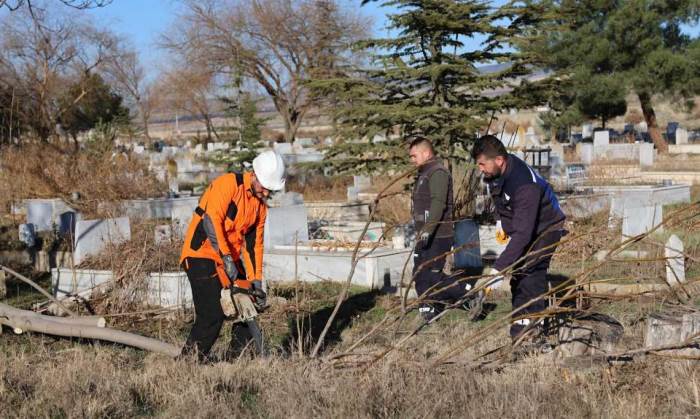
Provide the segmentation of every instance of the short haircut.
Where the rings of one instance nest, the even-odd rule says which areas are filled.
[[[507,157],[508,153],[503,143],[496,137],[492,135],[485,135],[476,140],[471,151],[471,157],[476,161],[482,154],[488,158],[494,158],[498,156]]]
[[[410,141],[409,150],[413,149],[414,147],[421,146],[427,148],[434,156],[435,150],[432,143],[428,138],[421,136],[412,136],[408,138],[412,141]]]

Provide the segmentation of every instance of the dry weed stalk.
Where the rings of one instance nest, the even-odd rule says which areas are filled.
[[[95,153],[86,151],[77,152],[70,146],[58,144],[25,144],[20,147],[12,146],[3,147],[0,151],[0,161],[3,168],[0,177],[2,188],[0,195],[7,205],[28,198],[60,198],[77,210],[89,217],[97,213],[99,202],[160,196],[168,189],[150,173],[144,161],[132,155],[120,153]],[[78,201],[73,200],[73,192],[77,192],[81,195]]]
[[[93,299],[93,303],[100,305],[102,314],[130,312],[136,310],[143,302],[147,284],[147,276],[151,273],[159,273],[179,270],[179,254],[181,243],[176,240],[172,240],[156,243],[154,229],[158,223],[151,220],[136,220],[132,225],[131,241],[116,245],[109,245],[99,256],[88,258],[80,267],[111,270],[114,274],[112,285],[101,299]]]
[[[340,309],[341,305],[347,296],[348,291],[357,265],[359,261],[358,254],[361,242],[368,230],[369,226],[373,219],[380,201],[391,187],[403,179],[414,173],[417,169],[412,169],[402,173],[397,176],[380,191],[373,204],[367,221],[353,251],[351,259],[351,268],[349,274],[333,310],[322,331],[311,354],[311,358],[316,358],[320,349],[323,344],[325,337]]]
[[[548,318],[571,310],[560,306],[561,302],[575,298],[577,293],[584,287],[592,284],[610,282],[612,279],[594,279],[593,274],[600,271],[609,264],[614,262],[617,255],[631,246],[646,239],[663,226],[668,228],[676,226],[688,221],[693,221],[697,220],[700,203],[695,203],[672,212],[666,217],[659,226],[644,234],[625,240],[609,252],[604,259],[591,267],[582,270],[568,281],[552,289],[544,295],[534,299],[522,306],[501,317],[489,325],[476,331],[452,346],[436,357],[432,364],[436,366],[444,363],[457,354],[481,342],[511,321],[516,312],[535,303],[537,300],[564,293],[551,308],[539,315],[541,319]],[[404,300],[402,307],[389,310],[383,319],[368,332],[351,345],[347,351],[330,356],[328,360],[332,361],[356,355],[352,352],[363,342],[371,336],[381,332],[387,332],[388,327],[402,321],[407,313]],[[421,324],[395,344],[373,356],[371,360],[363,364],[367,367],[372,365],[393,351],[401,347],[424,328],[426,324]],[[560,244],[563,248],[566,244],[588,239],[595,236],[596,231],[590,231],[579,235],[570,235],[562,240]],[[431,290],[423,296],[413,301],[409,308],[444,290],[444,288]],[[512,274],[516,268],[523,260],[519,260],[505,270],[504,274]],[[459,306],[462,301],[448,306],[446,310],[435,318],[433,322],[438,320],[450,309]],[[468,291],[466,298],[481,290],[486,284]],[[649,258],[648,262],[667,262],[665,257]],[[476,279],[480,279],[485,277],[462,277],[459,282]],[[682,284],[680,288],[689,298],[690,294]],[[685,298],[675,295],[679,302],[684,303]],[[547,252],[550,248],[545,248],[537,252]],[[531,252],[529,256],[538,254]],[[671,292],[675,291],[669,286]],[[604,297],[600,299],[605,301]]]

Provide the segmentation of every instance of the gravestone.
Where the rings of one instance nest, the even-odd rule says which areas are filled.
[[[651,204],[653,205],[633,206],[623,208],[623,235],[629,237],[646,233],[663,223],[663,206],[659,204]],[[663,225],[655,231],[664,232]],[[625,221],[627,221],[627,227],[625,227]]]
[[[368,189],[372,186],[371,178],[367,176],[359,176],[355,175],[354,177],[353,175],[353,182],[354,182],[353,186],[359,191],[364,191]]]
[[[195,206],[187,205],[177,205],[173,206],[171,213],[171,219],[172,223],[178,227],[178,229],[184,231],[188,226],[193,216],[196,205]]]
[[[593,134],[593,125],[589,123],[587,123],[582,125],[582,138],[591,138]]]
[[[349,186],[348,188],[347,186],[347,201],[350,202],[358,201],[359,199],[359,190],[357,187],[353,186]]]
[[[609,131],[605,130],[603,131],[598,131],[594,132],[593,139],[593,145],[596,155],[600,154],[605,152],[610,143],[609,142]]]
[[[27,248],[31,248],[35,246],[36,242],[35,232],[34,225],[29,223],[25,224],[19,224],[19,241],[25,244]]]
[[[639,161],[641,167],[648,167],[654,165],[654,145],[651,143],[639,143]]]
[[[168,183],[169,187],[169,191],[175,193],[175,194],[179,193],[179,182],[176,177],[173,177],[169,179]]]
[[[288,206],[272,207],[268,209],[265,225],[264,246],[267,250],[279,245],[294,245],[296,239],[300,242],[305,242],[309,240],[308,233],[308,219],[305,205],[290,205]]]
[[[278,193],[274,194],[272,199],[268,199],[268,206],[273,207],[285,206],[298,205],[303,205],[304,203],[303,194],[296,192],[285,192],[283,193]]]
[[[588,165],[592,164],[594,157],[594,148],[593,144],[589,143],[578,143],[577,146],[581,163]]]
[[[36,232],[44,231],[49,231],[53,229],[54,213],[54,206],[51,202],[45,201],[27,201],[27,223],[33,225]]]
[[[645,234],[661,224],[663,220],[663,207],[660,205],[655,205],[651,206],[631,207],[623,207],[622,233],[623,239],[636,236],[641,234]],[[662,232],[664,227],[659,227],[656,231]]]
[[[684,247],[681,240],[675,234],[670,237],[665,246],[664,255],[666,259],[666,279],[668,284],[672,285],[676,285],[680,283],[684,283],[686,279],[685,273]]]
[[[675,132],[676,144],[677,145],[683,145],[688,144],[688,132],[685,128],[678,127]]]
[[[647,328],[645,333],[644,346],[648,348],[678,343],[681,341],[680,335],[682,320],[674,317],[657,314],[652,314],[647,319]]]
[[[700,332],[700,313],[695,312],[693,313],[689,313],[684,315],[682,319],[681,326],[681,333],[680,335],[681,341],[685,341],[694,337],[697,337]]]
[[[660,314],[653,314],[648,317],[644,341],[645,348],[674,345],[685,343],[700,333],[700,314],[699,312],[685,314],[681,317],[677,316]],[[696,357],[700,354],[700,350],[695,347],[687,347],[683,349],[675,349],[663,352],[670,355],[691,356]]]
[[[129,218],[124,217],[112,219],[78,221],[76,224],[74,254],[74,264],[77,265],[84,261],[88,256],[97,255],[109,244],[117,244],[122,243],[131,239],[131,235]]]

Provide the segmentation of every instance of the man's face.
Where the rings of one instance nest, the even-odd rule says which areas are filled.
[[[259,199],[265,201],[270,195],[271,191],[263,187],[256,177],[253,177],[252,185],[252,189],[254,196],[255,196]]]
[[[431,152],[428,148],[418,145],[413,147],[409,150],[409,154],[411,163],[418,167],[422,166],[424,164],[433,157]]]
[[[502,175],[504,167],[505,160],[502,156],[498,156],[494,158],[488,157],[482,154],[478,157],[476,162],[479,169],[483,174],[485,179],[490,180],[496,179]]]

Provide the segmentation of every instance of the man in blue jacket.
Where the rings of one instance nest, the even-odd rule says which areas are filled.
[[[471,155],[489,185],[493,201],[503,229],[510,239],[505,249],[495,262],[491,274],[498,277],[502,271],[511,272],[512,305],[514,310],[523,307],[516,312],[510,330],[511,337],[516,339],[537,320],[535,316],[527,316],[546,309],[546,301],[543,296],[548,290],[546,275],[552,255],[564,232],[563,227],[565,216],[551,187],[542,177],[518,157],[508,153],[500,140],[493,135],[486,135],[477,140],[472,150]],[[533,300],[536,302],[522,307]]]

